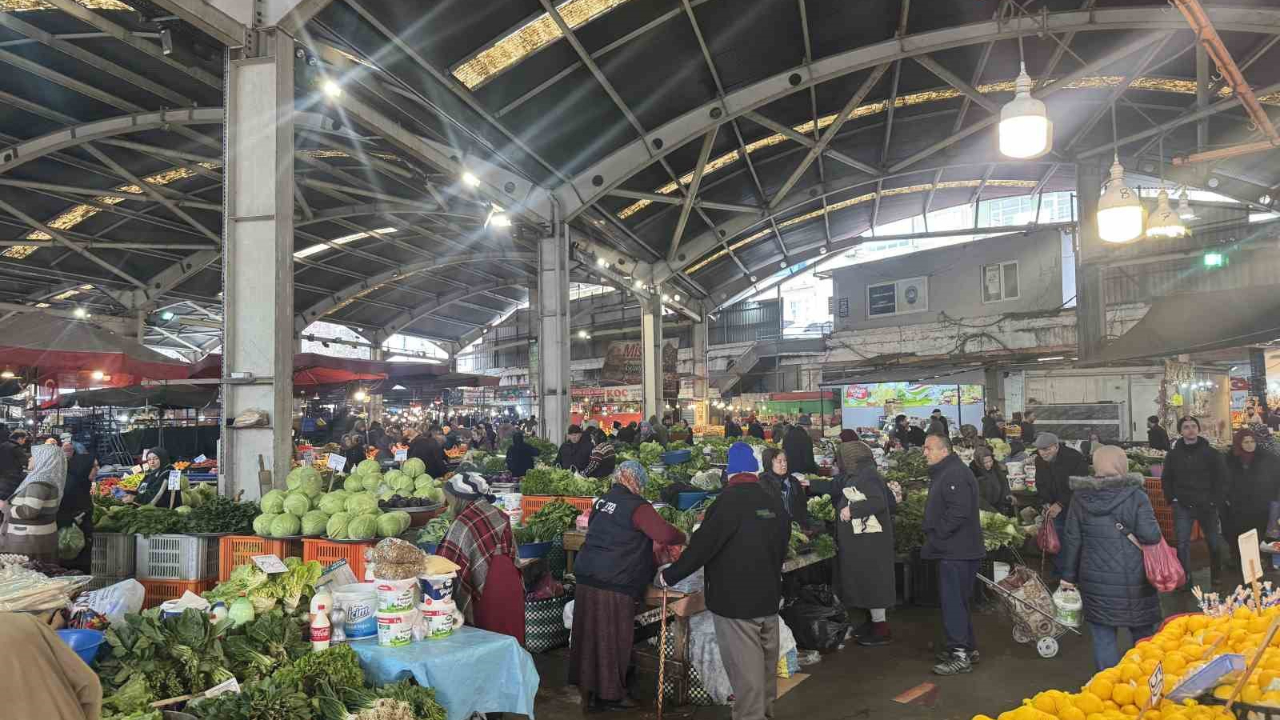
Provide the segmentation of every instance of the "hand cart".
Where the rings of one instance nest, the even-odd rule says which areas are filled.
[[[1034,642],[1038,653],[1044,658],[1052,658],[1058,654],[1059,646],[1057,639],[1069,631],[1079,635],[1079,630],[1058,621],[1052,596],[1040,576],[1034,571],[1023,565],[1015,565],[1007,577],[996,583],[980,575],[977,577],[1000,597],[1003,610],[1013,623],[1012,634],[1015,641],[1021,644]]]

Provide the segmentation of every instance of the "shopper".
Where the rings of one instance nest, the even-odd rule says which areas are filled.
[[[594,438],[595,444],[591,451],[588,463],[583,473],[587,478],[601,478],[608,477],[613,474],[616,465],[615,450],[614,446],[607,436],[598,428],[594,428],[592,434]]]
[[[347,459],[344,468],[348,473],[360,462],[366,459],[366,450],[358,434],[350,433],[343,437],[342,444],[342,455]]]
[[[85,544],[81,552],[74,559],[64,559],[59,563],[64,567],[80,570],[86,574],[91,572],[93,532],[93,506],[91,496],[91,487],[99,465],[81,444],[72,442],[69,434],[63,436],[62,448],[67,464],[67,478],[55,521],[59,530],[75,525],[84,533]]]
[[[970,613],[970,605],[976,576],[985,552],[979,515],[977,482],[972,473],[953,451],[950,439],[940,435],[931,435],[926,439],[924,450],[930,481],[923,525],[925,541],[920,558],[938,560],[939,591],[946,645],[933,669],[934,674],[946,676],[970,672],[978,657]]]
[[[3,503],[5,518],[0,527],[0,553],[24,555],[33,560],[58,564],[57,512],[66,480],[66,456],[58,445],[40,444],[32,447],[31,469],[8,501]]]
[[[1026,441],[1030,441],[1038,437],[1035,425],[1035,416],[1033,412],[1026,410],[1023,414],[1023,420],[1021,424],[1021,437]]]
[[[790,535],[790,525],[781,503],[757,481],[758,466],[750,445],[736,441],[728,452],[728,485],[706,512],[701,528],[693,536],[688,547],[675,563],[656,574],[655,584],[669,587],[705,566],[706,607],[711,612],[720,654],[734,694],[732,720],[761,720],[772,717],[777,688],[776,677],[779,655],[779,608],[782,584],[781,573]]]
[[[1022,441],[1016,439],[1009,442],[1010,450],[1005,459],[1005,463],[1016,462],[1025,463],[1027,459],[1026,449]]]
[[[618,442],[627,445],[632,445],[636,444],[639,432],[638,424],[634,421],[632,421],[619,430],[616,438]]]
[[[780,418],[772,425],[769,438],[773,442],[780,445],[785,438],[787,432],[790,426],[785,420]]]
[[[482,425],[477,425],[472,428],[472,435],[469,448],[486,452],[495,452],[496,448],[491,441],[485,429]]]
[[[495,497],[490,494],[487,481],[477,473],[459,471],[444,486],[449,515],[454,520],[434,553],[459,565],[453,596],[457,608],[465,617],[468,625],[514,637],[522,646],[525,640],[524,589],[521,574],[515,565],[517,549],[508,516],[493,505]]]
[[[1152,415],[1147,418],[1148,436],[1148,444],[1151,449],[1167,451],[1170,449],[1170,439],[1168,434],[1160,424],[1158,416]]]
[[[1280,459],[1273,455],[1259,451],[1254,431],[1243,427],[1235,433],[1231,454],[1226,459],[1229,481],[1228,497],[1225,510],[1219,514],[1227,537],[1235,538],[1251,529],[1257,530],[1259,540],[1266,540],[1270,502],[1280,500]],[[1234,566],[1239,567],[1241,561],[1238,542],[1227,542],[1234,559]]]
[[[14,720],[99,720],[103,694],[98,676],[48,625],[33,614],[14,612],[0,612],[0,646],[9,650],[0,656],[0,694],[3,698],[4,717]]]
[[[657,414],[650,415],[649,422],[653,435],[653,441],[657,442],[665,448],[669,441],[669,436],[667,428]]]
[[[506,451],[506,465],[512,476],[518,478],[523,478],[526,473],[533,468],[539,455],[538,450],[525,442],[525,436],[523,431],[517,430],[511,434],[511,444]]]
[[[24,447],[30,438],[25,431],[18,430],[9,435],[7,440],[0,444],[0,501],[7,500],[21,483],[25,475],[28,457],[27,452]]]
[[[1187,416],[1180,419],[1178,425],[1180,438],[1166,455],[1161,480],[1166,501],[1173,506],[1178,556],[1190,582],[1190,542],[1194,523],[1198,522],[1209,546],[1211,583],[1216,585],[1222,580],[1221,571],[1222,556],[1226,553],[1225,543],[1220,530],[1218,508],[1223,507],[1228,495],[1228,475],[1223,457],[1199,436],[1200,426],[1198,418]]]
[[[1108,444],[1101,439],[1099,431],[1093,428],[1087,428],[1087,435],[1088,439],[1082,442],[1080,446],[1080,452],[1084,458],[1091,458],[1098,447]]]
[[[586,436],[580,426],[574,424],[567,427],[566,438],[559,449],[556,461],[556,467],[582,472],[588,467],[593,447],[590,437]]]
[[[152,504],[158,507],[176,507],[183,504],[181,490],[170,491],[168,485],[169,472],[174,469],[168,452],[164,448],[156,447],[145,451],[143,467],[146,474],[137,487],[136,503],[140,505]],[[347,468],[354,467],[348,459]]]
[[[734,439],[741,438],[743,434],[741,427],[733,418],[731,415],[726,415],[724,419],[724,437],[727,439]]]
[[[842,473],[830,483],[830,493],[838,518],[836,534],[839,595],[845,608],[862,610],[868,620],[855,630],[858,644],[864,646],[881,646],[890,644],[892,640],[885,611],[895,604],[896,593],[894,540],[890,493],[884,480],[878,472],[871,448],[859,439],[840,443],[838,451]]]
[[[998,407],[990,407],[982,419],[982,436],[987,439],[999,438],[1003,439],[1003,434],[1000,429],[998,420],[999,412]]]
[[[908,427],[907,432],[907,442],[903,442],[903,449],[918,448],[922,448],[926,439],[927,435],[921,422]]]
[[[1153,634],[1162,617],[1158,593],[1146,578],[1143,551],[1129,539],[1131,533],[1141,545],[1154,545],[1163,538],[1140,474],[1128,472],[1128,459],[1121,447],[1099,446],[1093,454],[1094,475],[1071,477],[1070,483],[1074,496],[1061,541],[1062,589],[1077,588],[1083,601],[1083,616],[1090,629],[1096,668],[1100,671],[1119,664],[1122,653],[1117,644],[1118,628],[1129,628],[1132,643]]]
[[[943,414],[939,407],[932,410],[930,418],[931,423],[929,430],[929,434],[936,434],[940,431],[936,430],[935,424],[941,424],[941,429],[940,434],[950,437],[950,431],[949,420]]]
[[[1011,491],[1005,466],[994,458],[993,450],[986,446],[975,448],[974,458],[969,467],[978,483],[980,509],[1012,516],[1013,508]]]
[[[618,466],[611,489],[595,502],[591,512],[586,540],[574,563],[577,585],[574,597],[572,639],[569,656],[568,683],[579,688],[585,710],[635,706],[627,687],[637,601],[642,597],[654,573],[653,544],[682,545],[687,541],[684,533],[667,523],[642,496],[648,477],[645,468],[637,461],[625,461]]]
[[[890,437],[899,441],[905,449],[914,446],[911,437],[911,431],[906,414],[900,414],[894,417],[894,426],[890,433]]]
[[[424,433],[415,437],[410,444],[407,453],[407,458],[418,458],[425,464],[425,472],[433,478],[441,478],[448,470],[442,442],[443,430],[437,425],[433,425]]]
[[[765,435],[763,427],[755,416],[751,416],[748,423],[747,434],[748,436],[756,438],[762,441],[765,440]]]
[[[1089,474],[1089,463],[1079,451],[1061,444],[1057,436],[1052,433],[1044,432],[1035,438],[1036,456],[1034,467],[1037,495],[1048,516],[1052,521],[1060,542],[1072,496],[1069,478],[1077,476],[1086,478]],[[1054,571],[1061,577],[1060,553],[1054,557]]]
[[[806,490],[789,472],[787,457],[782,450],[775,448],[767,448],[762,452],[761,463],[763,469],[758,476],[760,484],[779,500],[792,522],[796,522],[803,528],[808,527],[809,521]]]
[[[817,473],[818,469],[814,456],[814,441],[805,428],[797,425],[791,427],[782,443],[783,450],[786,455],[789,470],[793,473],[808,474]]]

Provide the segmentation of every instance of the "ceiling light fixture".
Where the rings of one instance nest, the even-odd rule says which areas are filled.
[[[1164,238],[1180,238],[1186,236],[1187,229],[1177,213],[1170,207],[1168,193],[1164,186],[1163,169],[1164,165],[1163,146],[1163,137],[1160,137],[1159,150],[1161,160],[1160,167],[1160,180],[1161,188],[1158,194],[1156,208],[1150,219],[1147,229],[1147,237]]]
[[[1018,159],[1030,159],[1044,155],[1051,149],[1053,136],[1052,123],[1048,118],[1045,103],[1031,96],[1033,84],[1026,70],[1025,61],[1021,61],[1019,74],[1015,82],[1015,97],[1001,109],[998,131],[999,149],[1003,156]],[[1022,52],[1021,36],[1019,36],[1020,57]]]
[[[15,377],[15,373],[10,370],[5,370],[0,373],[0,379],[11,379]]]
[[[353,399],[357,402],[364,402],[367,398],[367,393],[363,390],[358,390],[353,394]]]
[[[469,171],[463,171],[461,178],[464,184],[474,188],[479,186],[481,181],[478,177]]]
[[[87,318],[89,315],[88,311],[82,307],[78,307],[74,309],[74,314],[76,318],[83,319]]]
[[[91,374],[92,379],[96,381],[101,381],[105,375],[103,371],[99,370],[94,370]]]
[[[1100,198],[1096,217],[1099,235],[1103,241],[1111,243],[1123,243],[1131,241],[1142,235],[1144,224],[1144,209],[1137,195],[1125,184],[1123,176],[1124,170],[1118,159],[1118,143],[1117,148],[1113,153],[1113,163],[1110,169],[1110,179]],[[1115,106],[1113,102],[1111,110],[1113,133],[1113,141],[1118,142]]]
[[[331,98],[337,98],[341,96],[343,91],[340,85],[335,81],[331,79],[326,79],[322,84],[321,88],[325,95]]]
[[[1189,203],[1189,196],[1185,185],[1179,196],[1178,209],[1178,214],[1181,219],[1186,220],[1195,219],[1196,216]]]

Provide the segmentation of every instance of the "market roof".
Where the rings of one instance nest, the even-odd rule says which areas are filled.
[[[391,0],[333,0],[305,25],[302,43],[313,69],[341,79],[347,103],[360,102],[431,142],[552,191],[583,240],[574,279],[621,282],[622,265],[605,272],[592,261],[616,253],[672,272],[677,291],[713,307],[784,270],[851,244],[867,227],[976,199],[1074,187],[1074,159],[1106,157],[1112,136],[1106,110],[1114,96],[1119,136],[1141,135],[1119,149],[1128,168],[1151,174],[1158,150],[1167,158],[1197,148],[1195,37],[1164,0],[1046,0],[1027,15],[1015,3],[810,0],[568,0],[408,3]],[[214,350],[221,278],[216,245],[221,225],[221,45],[175,16],[204,0],[0,0],[0,99],[0,149],[1,300],[26,304],[90,303],[99,314],[122,314],[130,292],[160,284],[171,319],[152,316],[151,342],[181,349]],[[295,284],[299,326],[317,319],[346,324],[379,341],[395,330],[464,344],[527,298],[539,229],[519,221],[509,234],[487,225],[490,202],[421,155],[402,151],[314,95],[315,71],[301,72]],[[1280,64],[1268,55],[1280,34],[1280,8],[1265,0],[1236,1],[1232,7],[1209,6],[1209,15],[1266,106],[1280,105]],[[1018,71],[1019,44],[1055,122],[1055,153],[1033,161],[1005,161],[994,152],[994,121]],[[1178,178],[1255,204],[1280,182],[1280,164],[1263,152],[1218,162],[1211,177],[1184,172]],[[1207,147],[1249,139],[1249,121],[1216,81],[1210,89]],[[171,55],[157,43],[160,30],[169,30]]]

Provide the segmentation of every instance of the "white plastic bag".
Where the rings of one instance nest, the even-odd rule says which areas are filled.
[[[76,608],[83,606],[107,618],[112,624],[123,623],[126,614],[140,612],[145,598],[145,588],[135,579],[127,579],[102,589],[83,594],[76,600]]]

